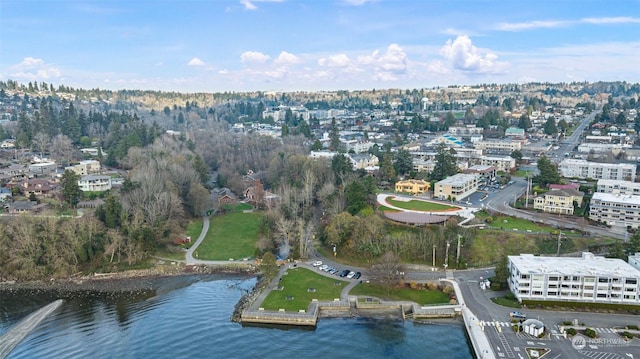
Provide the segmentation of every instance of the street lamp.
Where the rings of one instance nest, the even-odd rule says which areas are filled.
[[[444,269],[446,270],[448,266],[448,253],[450,245],[450,243],[451,242],[447,241],[446,246],[445,261],[444,265]]]

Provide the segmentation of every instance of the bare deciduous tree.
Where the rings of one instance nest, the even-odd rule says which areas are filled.
[[[387,290],[387,295],[389,295],[391,288],[400,284],[404,271],[403,267],[398,256],[391,252],[386,252],[379,258],[378,262],[370,266],[367,271],[367,275],[371,282],[384,286]]]

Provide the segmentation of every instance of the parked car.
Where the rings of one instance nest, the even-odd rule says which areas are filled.
[[[328,267],[328,265],[323,265],[325,264],[321,265],[321,266],[317,268],[323,271],[325,271]]]
[[[359,279],[361,276],[361,272],[355,272],[354,276],[352,277],[355,279]]]
[[[526,319],[526,315],[525,314],[518,311],[513,311],[509,313],[510,317],[516,319]]]
[[[324,263],[321,261],[316,261],[314,262],[313,262],[312,266],[315,267],[321,266]]]
[[[351,279],[352,278],[354,277],[355,273],[356,272],[351,271],[347,276],[347,278]]]
[[[350,270],[348,269],[344,269],[346,270],[341,271],[339,275],[341,276],[339,277],[344,277],[348,275],[350,272]]]

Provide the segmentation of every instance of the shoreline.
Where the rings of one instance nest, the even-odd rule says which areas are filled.
[[[257,275],[255,270],[224,266],[190,265],[173,265],[171,266],[157,266],[153,268],[132,270],[110,273],[97,273],[75,277],[65,278],[52,278],[48,280],[10,281],[0,282],[0,292],[10,292],[24,290],[70,292],[82,291],[89,291],[109,293],[156,290],[166,285],[179,282],[181,278],[194,277],[223,276],[221,275],[234,276],[238,275],[251,277]]]

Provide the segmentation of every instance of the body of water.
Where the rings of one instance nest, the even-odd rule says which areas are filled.
[[[316,329],[244,326],[230,321],[234,306],[240,297],[254,286],[255,279],[227,277],[189,277],[153,293],[108,294],[91,292],[77,293],[46,319],[14,349],[8,358],[254,358],[423,358],[473,358],[461,321],[443,321],[436,324],[423,324],[393,319],[349,318],[321,318]],[[57,298],[46,292],[30,293],[16,292],[0,297],[0,333],[4,332],[31,312]]]

